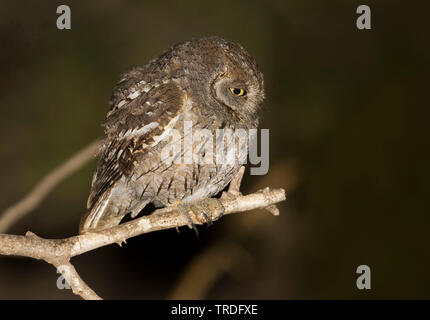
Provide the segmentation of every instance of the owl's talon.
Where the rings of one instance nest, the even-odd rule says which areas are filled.
[[[191,218],[189,213],[191,209],[188,205],[182,204],[177,204],[179,205],[175,205],[176,209],[185,217],[187,221],[187,225],[190,229],[194,229],[195,230],[197,236],[198,232],[197,229]]]
[[[201,212],[200,214],[202,215],[205,220],[207,225],[210,226],[214,223],[213,222],[210,218],[205,212]]]
[[[201,220],[202,217],[205,221],[204,222],[208,225],[212,225],[212,221],[210,217],[210,211],[208,214],[208,210],[207,205],[206,207],[204,203],[196,203],[195,205],[191,205],[191,209],[196,216],[197,217],[198,217],[201,222],[202,218]]]
[[[214,221],[220,218],[224,212],[224,208],[219,200],[212,198],[208,199],[204,199],[198,202],[192,204],[188,204],[178,203],[173,206],[186,218],[188,227],[192,230],[193,228],[197,235],[198,233],[197,229],[190,215],[191,212],[197,221],[202,224],[205,223],[208,225],[212,225],[213,221]]]
[[[197,212],[197,217],[201,218],[202,216],[205,221],[201,221],[202,223],[206,222],[210,226],[214,221],[218,219],[222,216],[224,212],[224,208],[219,200],[214,198],[207,198],[209,199],[204,199],[193,205],[191,205],[193,212]]]

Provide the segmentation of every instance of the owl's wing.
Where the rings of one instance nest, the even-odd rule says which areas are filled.
[[[152,86],[145,92],[148,87],[130,93],[125,99],[121,99],[121,81],[115,91],[111,109],[104,123],[106,138],[101,153],[99,163],[94,175],[90,194],[87,205],[90,210],[97,203],[98,199],[110,190],[112,185],[123,176],[129,177],[138,159],[145,156],[158,137],[162,134],[168,125],[181,111],[186,97],[184,91],[173,82]],[[119,97],[115,101],[115,96]]]

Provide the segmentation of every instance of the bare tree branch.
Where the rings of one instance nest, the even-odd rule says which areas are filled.
[[[94,158],[99,144],[100,144],[100,140],[96,140],[79,151],[69,159],[45,176],[33,189],[28,195],[15,204],[6,209],[0,217],[0,233],[6,231],[12,225],[28,213],[38,207],[40,203],[56,185],[78,170]]]
[[[60,262],[53,262],[53,264],[61,273],[67,282],[70,286],[74,294],[78,295],[87,300],[102,300],[102,298],[97,295],[81,278],[74,267],[70,262],[67,261],[62,263]]]
[[[0,254],[24,256],[43,260],[57,267],[64,265],[69,266],[69,271],[65,277],[75,293],[86,299],[94,299],[99,298],[83,281],[69,262],[71,257],[114,243],[120,244],[128,239],[145,233],[188,225],[188,220],[184,215],[174,208],[162,208],[148,216],[144,216],[108,229],[63,239],[43,239],[28,231],[25,236],[0,234]],[[235,196],[228,192],[229,196],[225,196],[220,199],[214,199],[224,208],[223,212],[213,209],[209,218],[213,221],[217,220],[224,215],[247,211],[258,208],[264,208],[285,200],[285,191],[281,189],[272,189],[266,188],[252,194],[244,196],[239,194]],[[190,217],[194,224],[202,224],[206,222],[205,217],[197,215],[190,211]]]

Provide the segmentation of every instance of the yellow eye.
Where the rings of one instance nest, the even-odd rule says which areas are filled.
[[[243,96],[246,95],[247,92],[245,90],[238,88],[229,88],[231,92],[235,95],[239,96]]]

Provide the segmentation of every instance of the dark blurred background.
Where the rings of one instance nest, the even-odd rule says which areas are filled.
[[[136,65],[142,65],[177,42],[199,36],[216,35],[241,44],[256,58],[264,74],[267,97],[264,105],[262,128],[270,128],[270,168],[267,176],[246,176],[242,191],[249,193],[266,186],[287,188],[287,201],[280,205],[281,215],[276,218],[264,211],[228,216],[208,227],[199,227],[199,237],[187,228],[157,232],[130,239],[126,246],[110,245],[71,259],[85,281],[102,297],[113,299],[215,298],[220,299],[375,298],[430,298],[428,234],[429,217],[427,207],[430,172],[427,141],[429,66],[428,11],[420,1],[230,1],[196,1],[1,1],[0,6],[0,211],[21,198],[48,172],[94,139],[103,135],[101,126],[113,88],[121,73]],[[23,235],[28,229],[45,238],[60,238],[76,235],[80,215],[85,206],[95,160],[58,186],[38,208],[14,225],[8,232]],[[0,299],[79,299],[69,290],[58,290],[56,284],[58,275],[48,263],[26,258],[0,256]],[[361,4],[368,4],[372,11],[372,30],[356,29],[356,7]],[[56,7],[61,4],[69,4],[72,14],[72,30],[56,29]],[[356,289],[356,267],[364,263],[372,269],[372,290]]]

